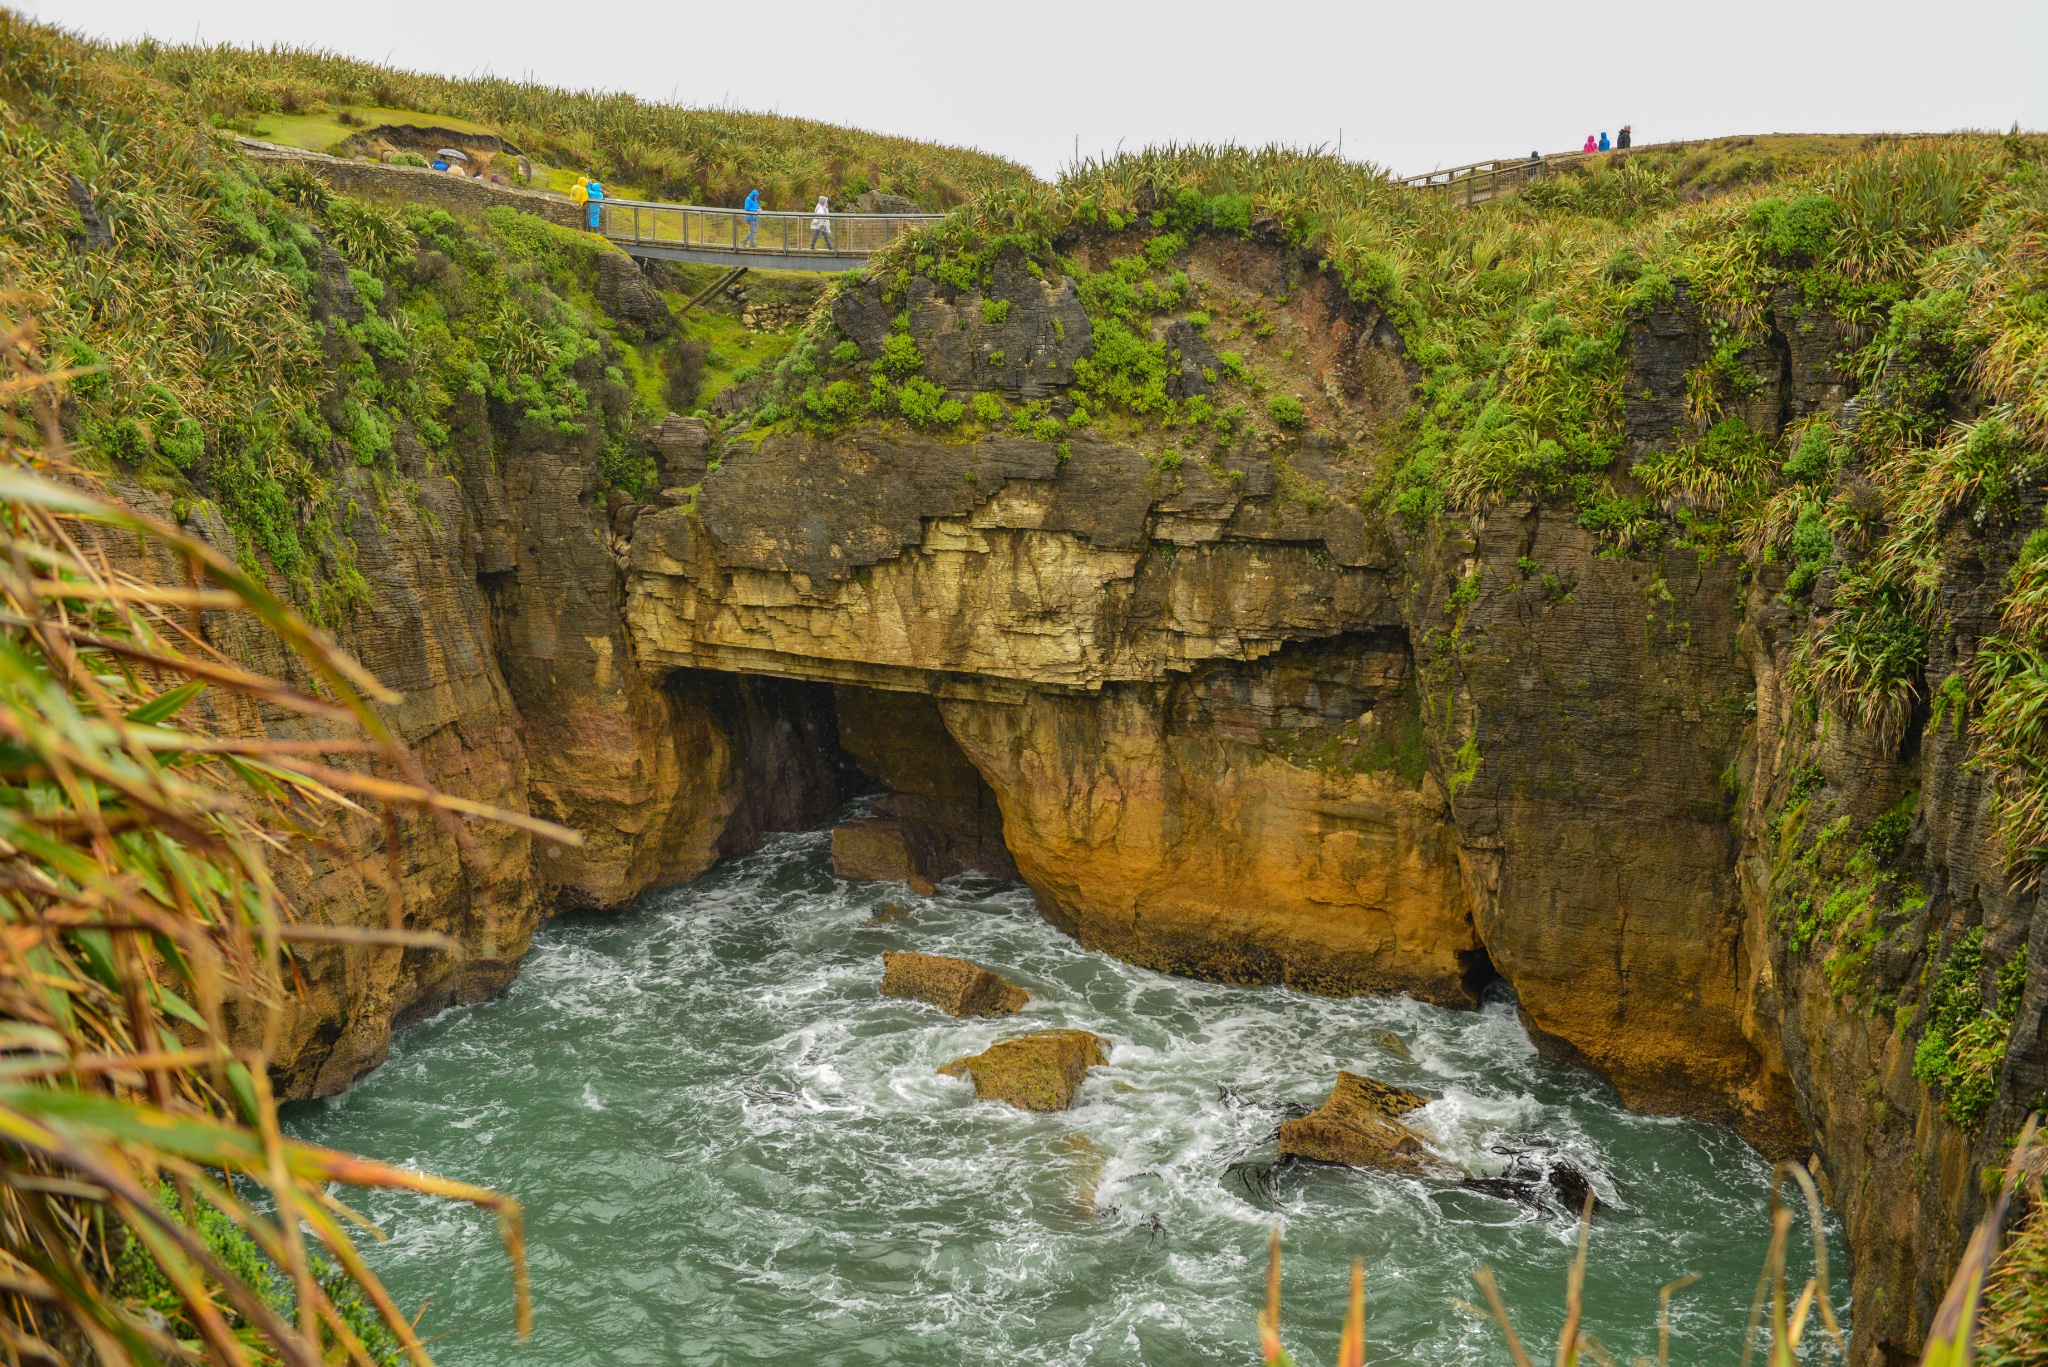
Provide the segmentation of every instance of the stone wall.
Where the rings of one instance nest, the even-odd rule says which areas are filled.
[[[579,229],[585,227],[584,211],[564,196],[519,187],[498,185],[481,179],[438,172],[430,168],[390,165],[375,161],[351,160],[244,138],[239,140],[247,157],[258,164],[306,166],[337,190],[366,197],[415,202],[474,217],[493,207],[508,207],[544,217],[562,226]]]

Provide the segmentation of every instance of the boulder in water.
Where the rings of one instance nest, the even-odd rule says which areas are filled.
[[[884,954],[884,973],[880,990],[885,995],[917,999],[957,1017],[1016,1014],[1030,999],[1030,993],[1011,984],[997,974],[965,959],[912,952],[889,952]]]
[[[1292,1157],[1420,1176],[1456,1175],[1429,1154],[1417,1132],[1396,1119],[1426,1104],[1427,1098],[1394,1086],[1342,1070],[1329,1097],[1321,1107],[1302,1118],[1286,1121],[1280,1128],[1277,1151],[1282,1159]]]
[[[1024,1110],[1053,1111],[1069,1109],[1088,1068],[1108,1063],[1107,1042],[1087,1031],[1059,1030],[1034,1033],[999,1042],[983,1053],[954,1060],[937,1070],[945,1075],[972,1079],[978,1099],[1003,1101]]]
[[[832,865],[837,876],[862,881],[906,881],[919,896],[934,895],[937,886],[920,872],[905,827],[899,822],[890,818],[864,817],[841,823],[832,830]]]
[[[1410,1047],[1402,1037],[1391,1031],[1382,1030],[1374,1033],[1371,1037],[1374,1044],[1401,1061],[1412,1061],[1413,1056]]]

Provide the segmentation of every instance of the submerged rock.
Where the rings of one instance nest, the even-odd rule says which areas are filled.
[[[1377,1031],[1371,1037],[1373,1044],[1402,1061],[1412,1061],[1413,1056],[1410,1047],[1403,1038],[1391,1031]]]
[[[937,1070],[944,1075],[972,1079],[978,1099],[1003,1101],[1027,1111],[1053,1111],[1069,1109],[1088,1068],[1108,1063],[1107,1041],[1087,1031],[1059,1030],[1034,1033],[1000,1042],[981,1054],[956,1059]]]
[[[1467,1177],[1459,1186],[1497,1198],[1555,1210],[1573,1218],[1581,1213],[1590,1195],[1595,1212],[1608,1210],[1607,1203],[1599,1199],[1591,1176],[1577,1162],[1553,1148],[1538,1146],[1510,1151],[1507,1167],[1492,1177]]]
[[[1277,1149],[1281,1159],[1300,1158],[1420,1176],[1455,1176],[1455,1172],[1429,1154],[1419,1133],[1395,1119],[1425,1105],[1428,1099],[1394,1086],[1342,1070],[1326,1103],[1305,1117],[1285,1122],[1280,1129]]]
[[[957,1017],[1016,1014],[1030,999],[1030,994],[989,970],[964,959],[913,952],[889,952],[884,954],[884,973],[880,991],[884,995],[917,999]]]

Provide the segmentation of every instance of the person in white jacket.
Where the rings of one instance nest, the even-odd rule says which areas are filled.
[[[816,250],[822,236],[827,250],[836,250],[832,235],[831,208],[829,198],[822,194],[818,197],[814,210],[810,248]]]

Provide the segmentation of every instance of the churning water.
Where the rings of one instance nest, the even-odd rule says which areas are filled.
[[[567,917],[544,929],[507,994],[400,1031],[389,1062],[342,1097],[293,1108],[287,1121],[298,1136],[506,1190],[525,1202],[537,1313],[532,1344],[515,1344],[509,1272],[489,1219],[464,1207],[376,1193],[363,1206],[392,1236],[370,1258],[404,1305],[428,1302],[419,1326],[449,1367],[489,1364],[1252,1364],[1267,1232],[1277,1221],[1285,1234],[1285,1334],[1305,1365],[1331,1361],[1353,1257],[1367,1263],[1369,1360],[1413,1364],[1506,1363],[1497,1330],[1452,1304],[1476,1299],[1472,1268],[1494,1265],[1522,1333],[1545,1359],[1559,1329],[1575,1225],[1555,1196],[1515,1197],[1331,1167],[1266,1170],[1288,1104],[1317,1104],[1344,1067],[1442,1098],[1414,1117],[1449,1155],[1481,1174],[1582,1171],[1599,1194],[1586,1296],[1588,1323],[1618,1357],[1655,1353],[1656,1288],[1690,1271],[1703,1279],[1674,1300],[1674,1362],[1734,1362],[1765,1245],[1768,1166],[1724,1129],[1631,1113],[1594,1077],[1539,1060],[1507,1003],[1456,1013],[1401,999],[1335,999],[1169,978],[1088,952],[1041,921],[1028,891],[960,878],[929,900],[831,875],[826,832],[783,836],[625,914]],[[1091,1073],[1073,1111],[1040,1116],[985,1102],[935,1068],[1011,1034],[1054,1026],[1087,1028],[1113,1041],[1112,1066]],[[993,967],[1035,995],[1020,1018],[968,1022],[877,993],[883,951],[893,948],[955,954]]]

